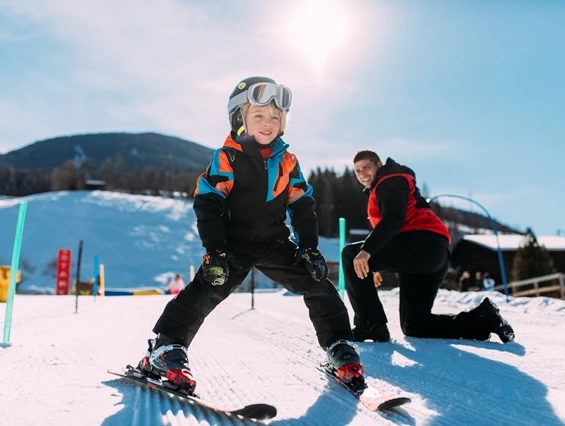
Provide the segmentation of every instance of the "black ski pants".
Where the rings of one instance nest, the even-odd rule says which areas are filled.
[[[487,340],[490,333],[478,316],[472,312],[462,312],[456,315],[436,315],[431,312],[435,298],[449,267],[450,255],[447,240],[440,235],[424,231],[412,231],[398,234],[387,244],[369,259],[370,269],[375,272],[398,272],[400,284],[399,293],[399,304],[401,329],[406,336],[436,338],[460,338],[480,340]],[[353,260],[361,250],[362,242],[348,244],[342,251],[346,290],[354,311],[354,325],[359,326],[387,323],[387,318],[373,282],[373,274],[364,279],[358,279],[353,266]]]
[[[223,286],[214,286],[204,281],[200,267],[196,273],[193,281],[168,303],[153,329],[154,333],[161,333],[169,337],[180,341],[188,347],[205,319],[212,310],[240,285],[254,266],[269,278],[280,284],[292,293],[303,295],[303,299],[308,309],[320,346],[325,348],[335,341],[341,339],[352,340],[352,334],[348,314],[344,304],[332,282],[328,280],[317,282],[312,279],[304,264],[293,265],[296,245],[287,239],[283,239],[260,245],[243,242],[228,243],[228,250],[234,254],[243,267],[240,271],[231,267],[229,278]]]

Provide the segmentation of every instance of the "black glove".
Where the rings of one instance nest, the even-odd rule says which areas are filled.
[[[202,272],[204,280],[210,284],[216,286],[225,284],[229,277],[230,267],[240,270],[242,267],[234,255],[221,249],[208,252],[204,255],[202,262]]]
[[[294,258],[293,265],[296,265],[303,261],[304,261],[306,267],[312,278],[316,281],[321,281],[326,279],[328,275],[328,268],[325,259],[320,251],[316,249],[308,248],[304,247],[302,248],[298,248],[295,254]]]

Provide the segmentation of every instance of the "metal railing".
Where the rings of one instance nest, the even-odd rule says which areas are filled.
[[[511,295],[515,297],[528,296],[539,296],[544,293],[560,291],[560,298],[565,300],[565,273],[554,273],[556,274],[547,275],[524,280],[516,281],[507,284],[508,287],[511,291]],[[554,280],[558,280],[560,284],[540,287],[540,283]],[[526,286],[527,285],[533,285],[533,288],[523,290],[519,290],[520,287]],[[504,285],[499,285],[494,287],[494,290],[504,290]]]

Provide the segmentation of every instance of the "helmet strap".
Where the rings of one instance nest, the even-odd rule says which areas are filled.
[[[236,135],[240,136],[244,133],[245,127],[244,120],[241,111],[242,110],[238,107],[230,116],[230,125],[232,130]]]

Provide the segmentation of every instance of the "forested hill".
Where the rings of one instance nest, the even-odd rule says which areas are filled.
[[[36,142],[22,148],[0,155],[0,164],[8,165],[20,170],[39,171],[51,171],[70,160],[74,160],[78,167],[86,159],[91,170],[98,170],[103,163],[110,159],[115,162],[119,161],[122,173],[147,168],[168,169],[172,172],[195,172],[202,171],[209,164],[213,150],[193,142],[178,138],[155,133],[99,133],[58,137]]]

